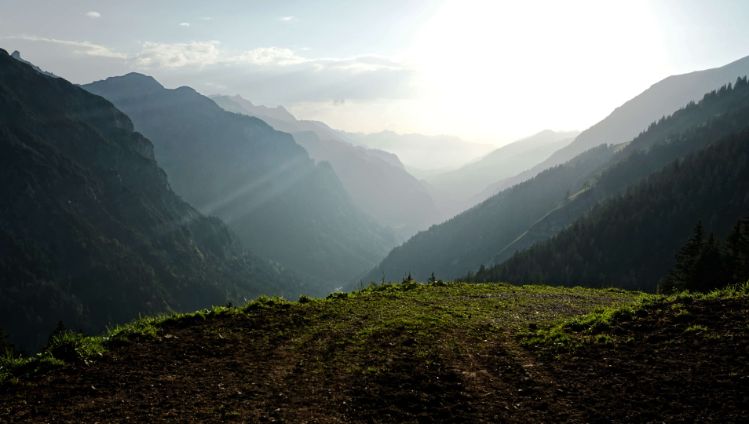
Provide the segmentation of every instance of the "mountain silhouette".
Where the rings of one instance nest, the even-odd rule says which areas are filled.
[[[352,145],[343,133],[333,129],[321,122],[298,120],[281,107],[273,108],[255,105],[239,96],[212,96],[213,100],[226,110],[260,118],[267,122],[275,129],[291,133],[299,145],[305,149],[314,160],[329,162],[352,200],[358,207],[371,215],[379,224],[392,228],[400,239],[404,239],[435,222],[438,218],[434,203],[425,186],[406,171],[397,156],[383,151]]]
[[[716,138],[725,137],[742,129],[746,121],[741,113],[749,104],[746,87],[742,83],[731,89],[729,85],[705,95],[699,103],[690,102],[668,118],[654,117],[651,125],[631,142],[594,147],[561,165],[550,168],[530,179],[503,191],[471,209],[445,222],[417,235],[392,251],[367,277],[375,279],[384,274],[390,278],[398,278],[405,273],[410,273],[416,278],[425,278],[433,271],[441,278],[458,278],[478,269],[482,265],[490,266],[501,263],[517,252],[553,237],[589,212],[597,205],[623,193],[650,175],[706,146]],[[687,141],[677,142],[683,134],[708,126],[717,128],[707,137],[690,137]]]
[[[277,131],[260,119],[225,111],[209,98],[188,87],[166,89],[152,77],[132,73],[88,84],[83,88],[106,98],[130,116],[137,130],[149,137],[154,143],[156,159],[165,170],[174,190],[204,214],[219,216],[237,234],[246,247],[295,271],[314,282],[315,294],[325,293],[343,284],[356,280],[383,256],[394,243],[392,236],[354,205],[330,165],[324,162],[316,164],[289,134]]]
[[[427,135],[415,133],[399,133],[392,131],[382,131],[374,133],[359,133],[345,132],[346,139],[353,144],[373,149],[383,150],[397,155],[409,170],[418,177],[443,173],[457,168],[467,163],[478,159],[492,150],[491,145],[469,142],[455,136],[445,135]]]
[[[522,172],[545,160],[554,152],[572,141],[579,132],[557,132],[546,130],[496,149],[486,155],[457,169],[426,178],[438,202],[444,218],[449,218],[485,200],[486,188],[494,183]]]
[[[202,216],[169,188],[166,176],[156,163],[151,142],[134,131],[130,119],[107,101],[60,78],[52,78],[0,50],[0,178],[2,182],[0,200],[0,326],[10,333],[10,340],[18,347],[29,350],[40,347],[60,320],[69,328],[91,332],[144,315],[176,310],[185,311],[228,302],[241,302],[264,293],[292,295],[301,291],[295,278],[277,265],[244,252],[234,237],[219,220]]]
[[[651,122],[670,115],[688,103],[700,100],[704,94],[733,82],[739,77],[749,75],[749,57],[745,57],[721,67],[670,76],[658,82],[640,94],[620,106],[604,119],[578,135],[573,142],[557,151],[546,160],[534,167],[515,176],[499,182],[488,189],[486,195],[491,195],[529,178],[547,168],[563,163],[586,150],[599,144],[619,144],[629,141],[646,129]]]

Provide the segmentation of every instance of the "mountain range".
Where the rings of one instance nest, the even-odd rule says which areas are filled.
[[[477,269],[482,264],[490,266],[501,263],[517,252],[552,237],[586,214],[596,205],[622,193],[653,173],[706,146],[718,136],[726,136],[741,130],[745,119],[738,115],[746,103],[741,86],[737,88],[724,87],[717,92],[708,93],[699,104],[689,103],[667,119],[654,118],[652,124],[631,143],[611,145],[602,144],[562,164],[549,168],[532,178],[503,191],[475,207],[445,222],[417,235],[392,251],[385,260],[369,274],[368,279],[399,278],[409,273],[416,278],[425,278],[433,272],[441,278],[457,278]],[[685,133],[717,122],[718,117],[723,120],[721,133],[713,133],[710,138],[692,138],[682,143],[675,142]],[[559,152],[570,150],[568,145],[552,155],[559,157]],[[603,129],[609,125],[605,121],[595,126]],[[652,98],[651,93],[645,93],[637,98]],[[652,279],[642,283],[652,289]],[[570,169],[579,170],[571,179]],[[722,79],[724,68],[719,68],[718,74]],[[667,255],[662,261],[669,262],[671,257]],[[575,139],[581,141],[584,131]],[[709,80],[703,72],[701,80]],[[526,275],[534,275],[528,269]]]
[[[721,67],[670,76],[660,81],[614,110],[606,118],[579,134],[570,144],[556,152],[543,162],[517,175],[498,182],[488,189],[486,195],[491,195],[527,179],[550,167],[561,164],[588,149],[601,144],[619,144],[629,141],[646,129],[649,124],[673,113],[690,102],[700,100],[704,94],[733,82],[739,77],[749,74],[749,57],[745,57]]]
[[[424,184],[412,176],[404,167],[396,155],[380,150],[353,145],[345,134],[317,121],[298,120],[282,107],[271,108],[254,104],[240,96],[213,96],[212,99],[220,106],[226,110],[262,119],[278,130],[292,134],[297,143],[307,151],[313,160],[329,162],[355,205],[370,215],[381,225],[391,228],[401,241],[438,220],[438,215],[434,203]]]
[[[550,237],[535,237],[514,249],[530,247],[496,266],[479,272],[475,278],[479,280],[528,281],[545,281],[558,284],[568,284],[581,281],[590,286],[609,286],[652,291],[673,265],[677,249],[688,239],[694,226],[701,222],[706,231],[724,238],[737,221],[749,215],[749,85],[745,76],[737,80],[736,84],[708,94],[697,104],[692,103],[672,116],[653,125],[643,134],[633,140],[587,188],[563,207],[551,214],[530,230],[529,234],[541,232],[551,225],[566,228],[546,242],[538,242]]]
[[[2,182],[0,200],[0,326],[9,333],[9,340],[19,348],[31,350],[41,347],[60,320],[66,327],[93,333],[144,314],[189,310],[229,302],[240,302],[264,293],[292,295],[302,292],[301,281],[276,264],[246,252],[220,220],[201,215],[171,190],[166,175],[154,158],[152,143],[134,130],[129,118],[104,99],[59,78],[52,77],[0,50],[0,178]]]
[[[749,58],[719,68],[666,78],[612,112],[607,118],[581,133],[545,131],[494,150],[454,170],[429,173],[424,182],[411,175],[394,151],[423,150],[442,138],[384,132],[372,135],[344,133],[321,122],[298,120],[286,108],[258,106],[238,96],[207,97],[188,87],[166,88],[153,78],[135,72],[78,87],[33,65],[16,53],[0,52],[0,174],[4,182],[0,213],[0,324],[18,346],[35,350],[58,320],[89,333],[145,313],[193,309],[212,304],[236,302],[263,294],[323,294],[364,281],[436,278],[615,286],[652,291],[674,263],[674,255],[697,223],[723,239],[734,223],[749,215],[749,123]],[[457,139],[445,141],[448,145],[464,143]]]
[[[540,163],[546,159],[553,153],[570,143],[579,133],[575,131],[561,132],[546,130],[498,148],[482,157],[455,170],[433,175],[426,179],[445,219],[453,216],[479,203],[489,197],[486,193],[488,188],[493,184],[522,172]]]
[[[417,234],[406,242],[392,250],[388,255],[367,277],[367,281],[393,280],[403,278],[409,275],[418,280],[426,280],[433,272],[438,278],[450,280],[464,276],[468,271],[477,269],[482,264],[490,263],[500,249],[516,239],[526,229],[565,200],[569,188],[583,183],[589,174],[603,165],[613,156],[614,150],[608,146],[599,146],[565,164],[545,171],[530,180],[502,192],[458,215]]]
[[[395,154],[404,164],[409,171],[418,177],[425,177],[429,175],[440,174],[457,168],[469,162],[474,161],[491,151],[492,145],[469,142],[455,136],[445,135],[426,135],[415,133],[399,133],[392,131],[383,131],[375,133],[362,133],[344,132],[346,139],[353,144],[373,149],[383,150]]]
[[[165,170],[174,191],[203,213],[219,217],[236,233],[243,244],[261,256],[278,262],[300,274],[309,281],[314,293],[321,294],[356,280],[379,260],[394,243],[393,235],[354,205],[333,169],[325,162],[315,163],[291,135],[276,130],[260,119],[225,111],[209,98],[188,87],[167,89],[150,76],[132,73],[84,85],[86,90],[106,98],[132,119],[136,129],[154,142],[156,160]]]

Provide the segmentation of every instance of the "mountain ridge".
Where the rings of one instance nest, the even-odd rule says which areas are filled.
[[[726,86],[718,90],[704,94],[701,103],[691,102],[667,118],[657,119],[630,144],[620,144],[605,148],[605,156],[600,162],[590,161],[585,169],[573,179],[564,177],[565,165],[549,168],[531,179],[505,190],[454,218],[417,235],[392,251],[367,277],[376,282],[384,271],[389,278],[397,278],[410,272],[422,280],[433,271],[441,278],[458,278],[477,270],[480,265],[492,266],[507,259],[517,251],[554,236],[590,210],[595,204],[619,193],[653,172],[701,147],[710,140],[697,138],[682,145],[669,142],[684,132],[706,125],[716,116],[725,120],[724,130],[731,131],[741,127],[743,117],[731,114],[734,108],[745,110],[749,101],[744,80],[740,80],[739,88]],[[533,193],[547,193],[540,198],[535,195],[519,200]],[[462,272],[457,271],[470,265],[472,269]],[[548,187],[556,187],[556,192],[548,193]],[[657,150],[651,148],[659,145],[667,146]],[[583,154],[589,154],[600,145]]]
[[[717,89],[726,84],[732,83],[739,77],[749,75],[749,55],[722,66],[683,74],[669,76],[655,83],[639,94],[613,110],[608,116],[584,131],[570,144],[554,153],[547,160],[532,168],[498,183],[488,189],[487,194],[493,194],[527,179],[544,169],[564,162],[589,148],[601,143],[616,144],[627,142],[646,129],[649,124],[663,117],[670,115],[690,102],[699,100],[704,94]]]
[[[721,122],[721,130],[709,136],[716,138],[741,130],[742,114],[746,116],[749,103],[749,92],[743,84],[743,80],[739,79],[738,87],[725,86],[718,90],[705,94],[699,103],[690,103],[667,118],[663,118],[651,124],[648,129],[628,143],[622,143],[612,162],[599,172],[590,176],[594,179],[584,192],[530,228],[527,234],[509,246],[495,258],[494,263],[498,264],[507,259],[516,251],[527,248],[550,237],[560,228],[566,227],[598,203],[622,193],[640,180],[668,165],[672,161],[695,152],[707,146],[709,141],[707,137],[694,137],[690,140],[682,141],[684,131],[693,131],[701,126],[716,126],[715,122]]]
[[[134,74],[121,77],[115,77],[83,86],[89,91],[107,98],[130,116],[138,130],[154,141],[156,157],[169,176],[169,180],[174,190],[201,211],[222,218],[248,248],[293,270],[308,279],[315,294],[326,293],[345,283],[355,280],[383,255],[393,241],[388,233],[353,205],[332,169],[324,163],[315,164],[304,149],[289,134],[277,131],[261,119],[225,111],[212,100],[187,87],[173,89],[159,88],[150,79]],[[138,90],[131,86],[144,81],[146,86]]]
[[[511,281],[540,278],[559,284],[574,277],[577,283],[589,285],[614,284],[621,287],[653,291],[667,272],[679,247],[697,222],[703,222],[708,230],[723,237],[737,221],[749,214],[749,202],[744,194],[749,192],[747,169],[749,161],[749,82],[741,78],[732,89],[725,88],[707,95],[703,101],[684,109],[673,116],[699,112],[701,107],[709,110],[708,101],[743,101],[743,107],[731,107],[724,114],[707,120],[706,124],[674,136],[669,140],[648,147],[647,140],[639,138],[632,142],[631,156],[639,163],[658,170],[630,184],[623,184],[619,190],[609,190],[609,197],[595,196],[601,200],[586,203],[591,212],[578,214],[576,219],[561,225],[564,229],[544,242],[534,244],[504,261],[477,274],[477,280],[500,278]],[[622,159],[621,166],[612,166],[609,172],[625,176],[628,172],[626,159]],[[599,185],[613,185],[605,172],[599,179]],[[667,125],[672,117],[653,126]],[[595,246],[596,253],[590,252],[590,246]],[[662,165],[668,157],[673,159]]]
[[[421,182],[407,172],[396,155],[351,144],[341,132],[335,130],[320,122],[299,120],[288,114],[289,119],[281,120],[267,115],[267,108],[255,105],[239,96],[228,98],[214,95],[213,100],[222,107],[227,110],[264,119],[275,129],[292,134],[297,143],[305,149],[314,160],[329,162],[351,198],[356,205],[371,216],[381,225],[392,228],[401,240],[406,238],[437,220],[437,213],[431,196]]]
[[[493,150],[487,154],[455,170],[431,176],[426,179],[435,194],[435,198],[439,199],[444,218],[449,218],[478,204],[490,196],[485,197],[486,188],[497,182],[534,166],[544,160],[555,151],[569,143],[580,132],[574,131],[557,132],[550,130],[544,130],[535,134],[513,142]]]
[[[131,120],[109,102],[59,78],[50,77],[0,51],[0,176],[3,180],[0,213],[0,326],[10,333],[10,341],[23,349],[38,349],[61,319],[70,328],[91,332],[135,318],[139,314],[193,309],[214,303],[237,302],[265,293],[293,294],[303,290],[296,279],[277,265],[245,252],[220,220],[202,216],[170,190],[165,172],[155,163],[152,142],[135,132]]]

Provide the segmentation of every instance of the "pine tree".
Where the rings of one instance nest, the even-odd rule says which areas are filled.
[[[49,335],[48,337],[47,346],[52,346],[56,338],[63,335],[67,330],[62,320],[59,320],[56,326]]]
[[[0,327],[0,355],[12,355],[14,351],[14,346],[8,341],[7,337],[7,333]]]
[[[676,264],[669,274],[660,285],[659,291],[668,292],[683,290],[697,285],[695,281],[695,267],[699,258],[705,243],[704,234],[704,230],[701,222],[698,222],[691,237],[682,247],[676,255]]]
[[[696,227],[693,235],[679,251],[676,265],[659,286],[659,292],[671,292],[686,289],[696,291],[707,291],[733,283],[743,283],[749,281],[749,219],[745,218],[737,222],[724,245],[712,235],[705,239],[701,223]]]
[[[737,222],[727,240],[726,247],[726,261],[731,273],[730,278],[731,282],[736,283],[741,283],[749,281],[749,219],[745,218]]]
[[[729,278],[724,262],[724,257],[722,253],[721,248],[712,233],[703,244],[696,261],[694,263],[691,276],[687,281],[687,289],[694,291],[701,291],[705,292],[725,285],[729,282]]]

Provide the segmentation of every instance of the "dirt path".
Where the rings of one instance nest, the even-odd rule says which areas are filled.
[[[627,343],[593,344],[555,357],[520,346],[513,332],[490,320],[468,327],[469,313],[456,311],[455,319],[425,331],[419,321],[394,321],[368,304],[363,307],[342,302],[336,315],[322,307],[280,309],[166,324],[156,337],[114,347],[93,364],[78,363],[0,387],[0,422],[314,422],[318,423],[437,422],[634,422],[667,421],[740,422],[749,414],[749,309],[746,300],[717,301],[684,306],[686,311],[677,317],[671,310],[653,311],[642,320],[619,322],[611,331]]]

